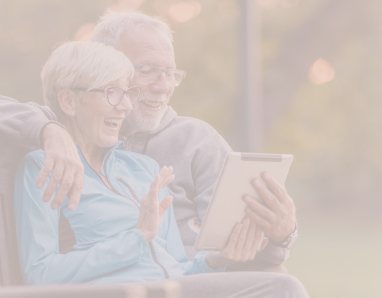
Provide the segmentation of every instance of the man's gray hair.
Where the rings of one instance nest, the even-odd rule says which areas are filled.
[[[119,49],[120,39],[125,32],[131,32],[137,28],[145,28],[158,30],[172,42],[173,40],[173,32],[165,22],[157,18],[132,10],[121,11],[117,12],[109,9],[105,15],[101,17],[92,34],[91,41],[99,42],[104,44],[113,46],[114,48]]]
[[[42,77],[43,95],[45,103],[56,115],[59,121],[65,121],[67,116],[61,109],[58,100],[58,92],[63,89],[69,89],[78,87],[90,89],[99,88],[109,83],[126,76],[128,80],[132,79],[134,72],[134,68],[130,61],[122,52],[118,51],[112,47],[100,43],[92,42],[73,41],[64,43],[57,47],[53,52],[43,68],[41,76]]]

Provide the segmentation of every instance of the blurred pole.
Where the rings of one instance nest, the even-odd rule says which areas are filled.
[[[260,54],[261,42],[261,29],[260,10],[256,0],[239,0],[241,14],[239,22],[240,46],[240,82],[241,94],[238,107],[239,109],[238,118],[236,119],[238,126],[237,132],[238,141],[240,145],[240,150],[250,152],[258,152],[263,149],[264,133],[264,109],[261,86],[262,86],[261,73],[261,58]]]

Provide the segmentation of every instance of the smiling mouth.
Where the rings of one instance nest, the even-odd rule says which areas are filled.
[[[162,102],[150,101],[139,101],[142,103],[148,106],[153,108],[157,108],[161,106],[162,104]]]
[[[105,125],[111,128],[116,128],[122,124],[123,120],[124,119],[118,118],[108,118],[104,120]]]

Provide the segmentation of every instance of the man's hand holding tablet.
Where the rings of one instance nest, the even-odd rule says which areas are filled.
[[[244,262],[253,260],[257,252],[261,251],[268,243],[269,238],[264,238],[264,233],[275,242],[280,243],[284,241],[295,231],[296,225],[295,206],[293,201],[287,193],[285,187],[279,183],[268,173],[264,173],[262,176],[264,183],[257,179],[252,182],[253,187],[259,194],[266,206],[260,203],[255,199],[247,195],[244,199],[248,206],[245,211],[248,217],[243,220],[242,224],[237,224],[234,229],[230,237],[229,243],[225,249],[219,252],[210,252],[206,257],[206,262],[210,267],[215,269],[234,262]]]
[[[203,223],[194,247],[198,250],[218,251],[220,255],[232,260],[251,260],[257,249],[247,249],[251,245],[238,239],[234,247],[235,232],[241,235],[238,231],[238,223],[242,224],[247,237],[251,237],[255,229],[261,231],[261,237],[265,234],[274,245],[286,248],[290,246],[297,237],[295,210],[294,203],[285,190],[284,183],[293,159],[293,155],[283,154],[266,154],[231,152],[227,156],[214,191],[211,201],[204,218]],[[247,218],[251,219],[248,229],[245,225]],[[257,242],[260,236],[255,236]],[[246,257],[248,251],[252,252]],[[236,257],[231,257],[232,253]],[[252,237],[249,241],[253,241]]]
[[[264,205],[248,195],[244,197],[244,201],[247,203],[248,207],[245,211],[248,216],[260,227],[269,238],[276,242],[282,243],[295,231],[296,223],[295,206],[292,199],[287,193],[285,187],[276,181],[268,172],[262,175],[263,184],[259,179],[255,179],[252,184],[255,189],[261,197],[263,201],[266,205]]]

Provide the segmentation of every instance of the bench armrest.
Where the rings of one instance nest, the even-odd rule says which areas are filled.
[[[181,292],[180,284],[173,281],[159,281],[161,282],[149,283],[110,284],[108,285],[88,285],[84,284],[62,285],[34,286],[18,286],[0,287],[0,298],[82,298],[106,298],[106,297],[121,298],[180,298]]]

